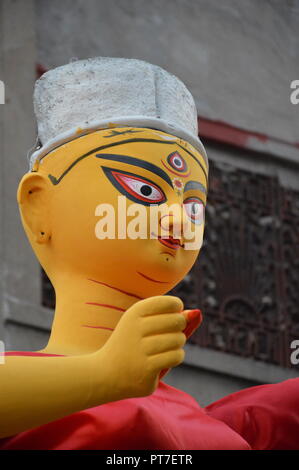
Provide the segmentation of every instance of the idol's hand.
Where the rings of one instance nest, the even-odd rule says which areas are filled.
[[[187,321],[187,325],[183,331],[186,337],[187,341],[202,323],[202,314],[200,310],[198,309],[194,309],[192,310],[184,310],[182,313],[185,317]],[[160,372],[159,378],[161,379],[168,373],[169,369],[165,369]]]
[[[100,374],[104,367],[110,390],[112,400],[135,397],[150,395],[158,385],[160,371],[179,365],[184,359],[184,347],[187,336],[182,332],[186,328],[188,312],[183,313],[183,303],[179,298],[171,296],[158,296],[139,301],[126,311],[120,320],[116,328],[107,342],[97,353],[93,353],[93,360],[98,362],[98,373]]]

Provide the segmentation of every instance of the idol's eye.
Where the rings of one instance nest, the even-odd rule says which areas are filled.
[[[161,204],[166,201],[166,197],[163,191],[154,183],[148,179],[131,173],[106,167],[102,167],[106,175],[112,184],[124,195],[130,200],[144,205]]]
[[[189,198],[184,201],[184,207],[188,216],[191,220],[194,223],[199,225],[203,223],[204,219],[204,206],[202,202],[199,198],[194,197],[190,198]]]
[[[167,157],[167,160],[170,166],[176,170],[180,172],[185,172],[187,169],[187,165],[185,161],[181,155],[180,156],[179,152],[176,151],[172,153]]]

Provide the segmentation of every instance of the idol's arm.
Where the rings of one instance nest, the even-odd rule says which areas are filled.
[[[109,339],[101,349],[93,353],[69,357],[24,357],[7,356],[4,364],[0,365],[0,438],[7,437],[61,418],[75,412],[106,403],[126,398],[150,395],[157,387],[161,370],[176,366],[184,360],[183,348],[187,336],[182,332],[186,328],[188,313],[182,311],[183,305],[179,298],[168,296],[158,296],[139,301],[126,311]]]
[[[85,356],[61,357],[21,357],[9,356],[5,357],[5,364],[0,365],[0,438],[7,437],[28,429],[41,425],[74,412],[112,399],[107,390],[108,378],[104,369],[96,378],[92,373],[92,363],[87,355]],[[99,392],[96,398],[92,395],[93,385],[97,380]]]
[[[274,384],[269,384],[252,387],[232,394],[206,407],[207,413],[217,419],[223,421],[243,437],[251,446],[254,450],[299,450],[299,377]]]

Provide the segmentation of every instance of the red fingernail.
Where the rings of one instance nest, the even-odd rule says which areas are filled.
[[[199,309],[195,309],[191,311],[190,311],[188,315],[188,321],[192,321],[193,320],[199,316],[201,316],[201,311]]]

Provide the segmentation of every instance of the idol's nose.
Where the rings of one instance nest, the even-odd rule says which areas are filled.
[[[163,231],[168,233],[174,238],[179,238],[179,239],[183,238],[184,231],[187,227],[187,219],[186,214],[183,208],[176,213],[171,213],[165,214],[160,218],[159,222],[160,226]]]

